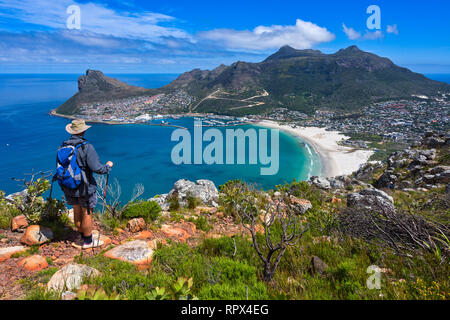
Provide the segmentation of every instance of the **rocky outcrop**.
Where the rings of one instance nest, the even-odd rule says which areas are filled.
[[[27,189],[11,194],[10,194],[4,198],[8,201],[11,202],[15,201],[16,198],[21,198],[23,201],[27,196],[28,198],[28,190]]]
[[[424,191],[437,188],[450,182],[450,166],[440,165],[438,155],[447,152],[445,148],[450,142],[450,137],[447,135],[428,132],[422,140],[415,143],[409,148],[402,151],[395,152],[390,155],[387,160],[387,166],[374,184],[375,187],[380,188],[401,189],[406,192],[412,190],[420,190]]]
[[[148,200],[150,201],[154,201],[161,207],[162,211],[168,211],[169,209],[169,204],[167,200],[168,200],[168,194],[160,194],[162,195],[158,195]]]
[[[310,178],[310,182],[318,188],[320,189],[327,190],[331,189],[331,187],[330,183],[326,178],[317,176],[313,176]]]
[[[370,188],[361,191],[357,193],[352,193],[347,196],[347,206],[351,208],[370,210],[377,211],[382,210],[386,210],[389,212],[395,212],[395,207],[393,202],[393,198],[382,191],[374,188]]]
[[[219,194],[217,189],[212,181],[203,179],[204,180],[197,180],[195,183],[188,180],[183,179],[177,181],[174,185],[174,187],[169,194],[169,196],[176,194],[178,197],[181,206],[185,206],[187,203],[187,197],[190,196],[195,197],[200,199],[203,204],[212,205],[217,207],[218,198]]]
[[[168,198],[172,196],[177,196],[179,202],[182,207],[186,206],[188,197],[191,196],[199,199],[203,204],[218,207],[217,203],[219,198],[219,193],[216,187],[212,181],[203,179],[195,182],[190,181],[185,179],[181,179],[174,183],[173,189],[167,194],[163,194],[150,199],[150,201],[154,201],[158,203],[162,209],[162,210],[166,211],[169,209]]]
[[[364,181],[366,182],[372,179],[373,176],[375,171],[380,170],[384,166],[382,162],[378,161],[371,161],[361,166],[353,175],[354,179],[358,180],[359,181]]]
[[[443,134],[439,134],[435,132],[427,132],[422,142],[422,144],[430,148],[435,148],[450,144],[450,138],[447,136]]]
[[[78,289],[86,278],[99,276],[100,272],[94,268],[85,265],[70,263],[59,270],[53,275],[47,285],[47,288],[54,291],[61,292],[68,290],[70,291]]]
[[[394,170],[390,169],[388,169],[383,173],[377,181],[375,185],[378,188],[393,188],[395,184],[398,179],[398,177],[394,174]]]

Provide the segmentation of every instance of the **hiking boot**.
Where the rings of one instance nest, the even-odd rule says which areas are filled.
[[[87,249],[99,247],[103,245],[104,243],[103,241],[98,239],[98,237],[94,237],[93,235],[92,240],[92,242],[90,243],[85,243],[82,245],[82,249]]]
[[[76,239],[73,241],[72,242],[72,246],[76,248],[81,248],[83,245],[84,244],[84,240],[82,236],[80,235],[82,234],[78,234]]]

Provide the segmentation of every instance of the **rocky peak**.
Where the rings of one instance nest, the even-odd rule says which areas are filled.
[[[278,51],[267,58],[264,62],[272,61],[277,60],[287,59],[299,57],[302,57],[319,56],[324,54],[319,50],[307,49],[302,50],[296,49],[288,45],[284,45],[286,46],[281,47]]]

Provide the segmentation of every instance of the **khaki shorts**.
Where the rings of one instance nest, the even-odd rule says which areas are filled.
[[[92,195],[90,195],[86,197],[76,197],[66,196],[65,195],[67,204],[72,206],[75,205],[79,205],[84,208],[95,208],[97,204],[97,194],[95,193]]]

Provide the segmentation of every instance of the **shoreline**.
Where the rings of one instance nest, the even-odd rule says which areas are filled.
[[[175,125],[169,124],[159,123],[161,124],[156,124],[145,122],[127,122],[111,121],[99,120],[85,119],[86,123],[92,123],[112,125],[140,125],[163,126],[170,127],[179,128],[187,130],[187,128]],[[193,113],[186,113],[184,114],[164,114],[169,118],[174,116],[181,117],[207,117],[213,114]],[[202,125],[205,127],[228,127],[244,125],[249,124],[254,124],[254,122],[249,121],[245,121],[245,122],[229,124],[219,125]],[[80,118],[76,116],[60,114],[56,112],[56,109],[51,109],[48,114],[52,116],[60,117],[72,120]]]
[[[344,175],[348,175],[360,168],[360,166],[367,162],[374,151],[370,150],[363,150],[355,149],[339,145],[338,142],[349,138],[337,131],[326,131],[325,128],[311,127],[293,127],[287,124],[281,124],[277,122],[268,120],[263,120],[254,124],[263,127],[278,129],[299,138],[310,145],[319,156],[322,165],[321,176],[328,177],[332,177]]]
[[[140,125],[159,126],[170,127],[188,130],[187,128],[180,126],[169,124],[162,123],[158,124],[155,124],[143,122],[125,122],[109,121],[97,120],[93,120],[85,119],[86,123],[95,123],[99,124],[116,125]],[[49,113],[49,115],[73,120],[78,118],[76,116],[64,115],[56,113],[56,111],[52,109]]]

